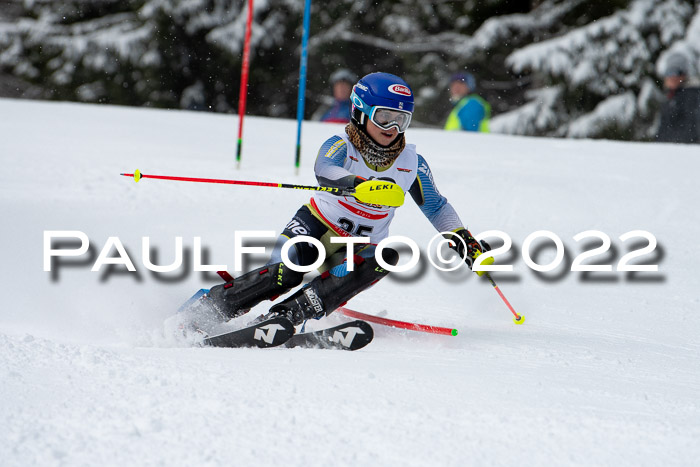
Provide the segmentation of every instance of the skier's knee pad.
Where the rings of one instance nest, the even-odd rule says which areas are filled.
[[[244,274],[225,284],[212,287],[208,295],[219,312],[226,316],[230,319],[243,314],[262,301],[269,299],[273,300],[278,296],[287,292],[292,288],[298,286],[303,280],[303,273],[292,270],[282,263],[267,265]]]

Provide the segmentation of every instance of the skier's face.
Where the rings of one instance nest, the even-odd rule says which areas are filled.
[[[395,140],[398,135],[398,129],[395,127],[393,127],[389,130],[385,130],[378,128],[373,122],[369,121],[367,123],[367,132],[372,139],[381,146],[388,146]]]

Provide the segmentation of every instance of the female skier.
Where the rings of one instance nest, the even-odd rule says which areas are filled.
[[[287,317],[295,326],[308,319],[326,316],[389,273],[375,259],[376,244],[387,236],[396,207],[362,203],[351,196],[339,196],[325,192],[315,192],[308,203],[300,208],[279,237],[268,264],[224,284],[215,286],[197,305],[197,314],[213,316],[215,321],[229,320],[245,313],[263,300],[273,300],[301,284],[304,274],[293,270],[283,263],[281,255],[282,245],[292,237],[303,235],[318,239],[325,247],[328,269],[287,298],[272,307],[265,319],[278,316]],[[372,73],[360,79],[353,87],[351,119],[343,134],[332,136],[321,146],[314,168],[319,185],[344,189],[355,188],[369,180],[378,179],[398,186],[404,192],[408,192],[438,232],[450,232],[451,245],[471,268],[474,258],[490,248],[486,242],[478,242],[464,226],[454,209],[437,190],[429,167],[424,157],[417,153],[415,145],[406,143],[405,133],[411,121],[414,105],[412,90],[404,80],[389,73]],[[305,266],[315,263],[319,252],[311,243],[299,242],[289,249],[289,260],[298,265]],[[354,245],[354,271],[349,271],[344,244],[330,242],[336,236],[369,237],[369,243]],[[384,248],[382,257],[387,264],[397,265],[398,255],[394,249]]]

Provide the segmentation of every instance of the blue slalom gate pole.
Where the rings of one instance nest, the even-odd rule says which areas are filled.
[[[305,0],[305,4],[303,22],[302,47],[300,63],[300,70],[298,94],[297,113],[297,135],[295,163],[296,173],[298,174],[300,165],[301,133],[302,122],[304,115],[306,80],[307,72],[308,40],[310,25],[310,14],[311,0]]]

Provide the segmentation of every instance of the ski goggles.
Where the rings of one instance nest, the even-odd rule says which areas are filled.
[[[410,124],[412,113],[407,111],[398,110],[393,108],[381,106],[369,106],[362,101],[354,92],[351,97],[353,105],[367,115],[374,124],[381,129],[387,131],[395,127],[399,133],[404,133]]]

